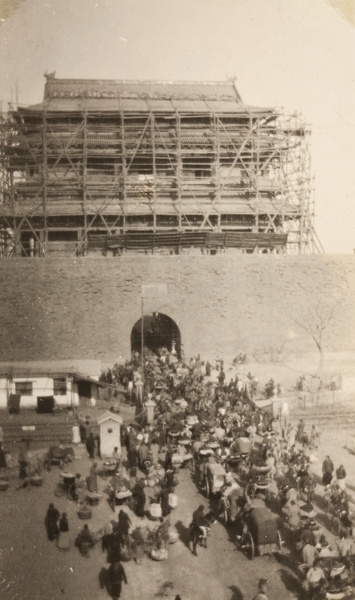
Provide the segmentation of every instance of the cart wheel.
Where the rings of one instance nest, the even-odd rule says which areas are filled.
[[[244,534],[242,542],[242,547],[247,557],[251,560],[254,558],[255,552],[254,544],[252,536],[250,532],[249,531]]]
[[[336,536],[340,536],[341,530],[341,523],[339,518],[335,517],[334,516],[333,521],[334,532]]]
[[[207,477],[206,477],[205,481],[206,495],[208,497],[210,496],[210,492],[211,492],[210,488],[210,484]]]
[[[65,495],[65,490],[63,486],[64,485],[58,484],[54,492],[54,493],[56,497],[61,497]]]
[[[280,555],[282,552],[282,540],[281,535],[279,531],[277,531],[277,544]]]

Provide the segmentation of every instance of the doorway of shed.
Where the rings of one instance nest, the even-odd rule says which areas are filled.
[[[144,327],[143,334],[145,347],[154,352],[163,347],[167,348],[170,352],[175,349],[178,357],[180,356],[181,348],[181,336],[180,331],[175,321],[163,313],[145,314],[143,322]],[[131,334],[131,352],[141,352],[142,319],[139,319],[133,326]]]

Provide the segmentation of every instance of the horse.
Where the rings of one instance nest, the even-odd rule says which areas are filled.
[[[197,557],[197,553],[196,549],[198,544],[203,547],[207,548],[207,536],[213,523],[217,520],[211,510],[205,516],[205,520],[206,524],[204,526],[200,526],[192,522],[189,527],[190,539],[192,543],[192,553]]]

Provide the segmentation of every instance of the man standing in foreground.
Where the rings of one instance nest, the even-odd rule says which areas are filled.
[[[125,571],[120,561],[118,561],[111,564],[108,570],[109,574],[110,588],[111,592],[112,600],[117,600],[120,598],[122,585],[122,580],[126,584],[128,583]]]

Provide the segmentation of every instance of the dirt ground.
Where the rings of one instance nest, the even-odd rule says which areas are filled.
[[[207,549],[199,548],[197,557],[193,556],[188,546],[187,528],[193,511],[201,503],[208,507],[208,500],[198,492],[190,471],[188,468],[180,470],[177,491],[179,502],[171,517],[172,528],[179,534],[178,542],[169,546],[169,555],[167,561],[155,562],[145,556],[142,563],[129,562],[124,564],[129,584],[123,587],[121,598],[125,600],[152,600],[158,598],[174,599],[177,593],[184,600],[251,600],[257,591],[257,578],[262,577],[268,579],[268,600],[293,600],[300,597],[299,583],[295,576],[295,565],[286,547],[280,560],[273,556],[257,557],[251,562],[236,548],[233,532],[217,521],[211,530]],[[53,542],[48,541],[44,521],[49,502],[53,502],[60,512],[67,511],[72,542],[85,522],[78,519],[76,505],[65,497],[54,497],[54,490],[59,479],[59,470],[55,466],[50,473],[44,475],[43,487],[15,490],[17,481],[11,481],[8,491],[0,493],[0,525],[1,531],[0,554],[0,598],[6,600],[103,600],[108,598],[107,591],[99,586],[99,571],[109,566],[99,543],[93,548],[89,559],[83,558],[74,546],[66,553],[60,553]],[[342,462],[348,473],[348,491],[355,498],[355,457],[346,447],[353,434],[347,429],[346,438],[340,433],[336,436],[322,435],[316,462],[311,466],[315,473],[320,474],[322,461],[326,454],[330,454],[336,466]],[[284,386],[288,395],[302,365],[299,363],[293,367],[294,372],[286,378],[285,373],[291,373],[288,366],[275,364],[243,365],[242,369],[251,371],[264,383],[272,376]],[[102,498],[98,507],[93,507],[93,518],[88,522],[91,529],[95,531],[117,516],[108,505],[105,491],[107,483],[99,478],[99,488]],[[70,466],[70,471],[88,475],[91,463],[83,446],[79,445],[75,450],[75,461]],[[346,396],[339,398],[336,407],[339,413],[351,407],[352,389]],[[235,373],[226,362],[227,379]],[[347,377],[353,376],[351,363],[347,363]],[[333,371],[345,364],[340,360],[338,364],[331,363]],[[323,489],[318,485],[317,494],[321,504]],[[134,525],[142,521],[131,515]]]
[[[75,546],[66,553],[59,552],[54,543],[47,540],[44,520],[49,502],[53,501],[58,510],[67,512],[73,542],[84,522],[77,517],[75,504],[65,497],[56,498],[53,493],[59,477],[59,470],[55,466],[50,473],[45,475],[44,486],[37,488],[15,490],[15,482],[11,482],[10,488],[0,496],[1,549],[1,570],[0,597],[37,600],[64,598],[68,600],[100,600],[108,597],[107,592],[100,589],[98,577],[100,570],[108,567],[100,542],[93,548],[89,559],[82,558]],[[176,490],[179,500],[178,506],[171,515],[172,529],[178,531],[179,539],[175,544],[169,545],[168,561],[156,562],[145,556],[142,564],[124,563],[129,583],[123,588],[122,599],[151,600],[158,597],[173,598],[179,593],[183,600],[247,600],[256,594],[258,576],[271,578],[270,586],[271,598],[278,597],[281,588],[284,599],[293,598],[293,594],[287,595],[283,579],[292,580],[292,575],[274,557],[264,556],[250,561],[236,548],[232,534],[218,521],[212,528],[207,549],[200,548],[195,558],[188,547],[188,527],[193,511],[202,503],[207,507],[209,501],[196,490],[189,468],[180,470],[179,483]],[[99,506],[93,508],[93,517],[89,522],[90,528],[95,531],[117,516],[107,504],[107,495],[103,492],[108,483],[99,479],[100,492],[104,495]],[[70,471],[88,473],[91,463],[81,445],[76,451],[77,457],[70,467]],[[141,520],[130,513],[133,523],[138,524]]]

